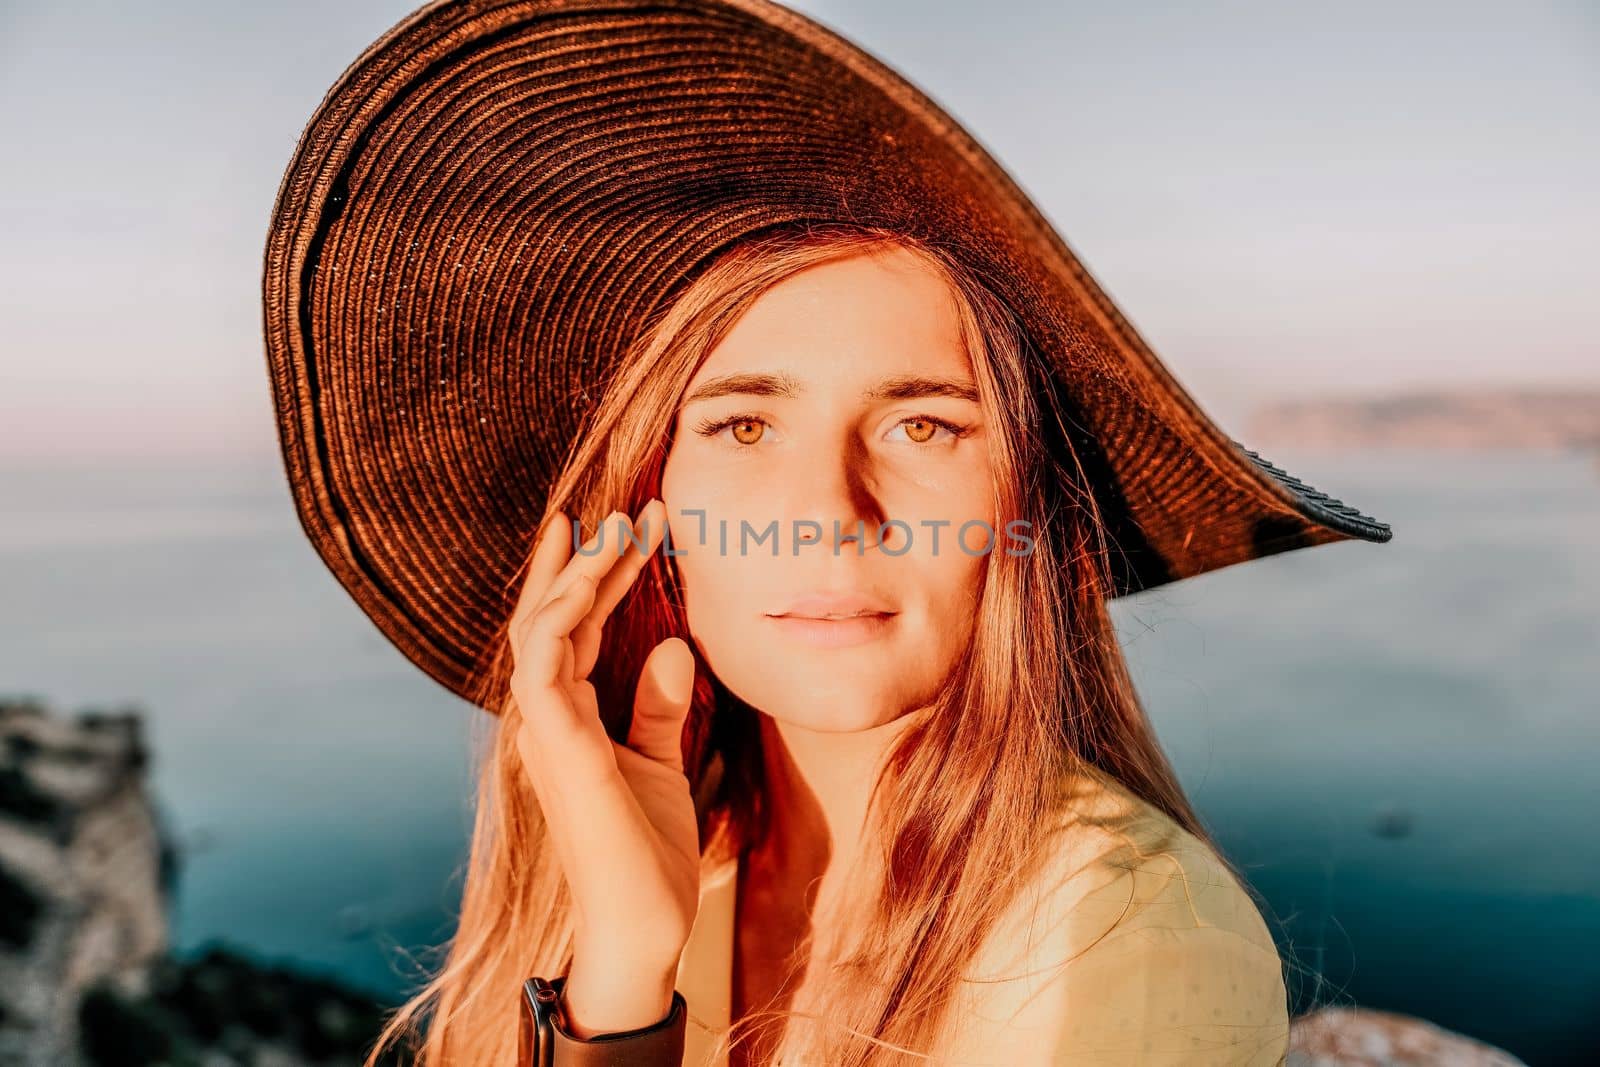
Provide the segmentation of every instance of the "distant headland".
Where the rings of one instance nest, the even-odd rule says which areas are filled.
[[[1280,402],[1259,407],[1249,419],[1246,440],[1266,447],[1285,446],[1320,448],[1449,448],[1570,449],[1600,453],[1600,385],[1587,384],[1568,387],[1480,387],[1413,391]]]

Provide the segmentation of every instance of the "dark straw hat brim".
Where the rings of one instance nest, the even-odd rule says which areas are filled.
[[[1059,380],[1114,548],[1117,596],[1270,554],[1351,538],[1388,541],[1389,527],[1307,486],[1225,435],[1162,365],[1014,180],[947,112],[882,62],[810,19],[764,0],[472,0],[423,6],[373,43],[345,70],[311,117],[283,178],[271,219],[263,269],[265,342],[284,461],[301,523],[324,561],[384,634],[429,675],[462,697],[516,596],[513,580],[542,514],[548,489],[603,382],[644,321],[721,249],[780,224],[837,220],[888,226],[956,248],[1007,298]]]

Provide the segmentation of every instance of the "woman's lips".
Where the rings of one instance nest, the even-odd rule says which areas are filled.
[[[763,616],[767,621],[775,625],[781,633],[803,643],[822,648],[839,648],[860,645],[877,640],[886,634],[892,623],[894,612],[876,612],[846,618],[828,619],[791,615]]]

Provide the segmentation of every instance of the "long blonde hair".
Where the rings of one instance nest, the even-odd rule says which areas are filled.
[[[964,968],[1004,912],[1019,875],[1041,859],[1039,827],[1053,815],[1063,777],[1085,764],[1103,769],[1214,849],[1161,749],[1135,692],[1107,610],[1111,551],[1049,377],[1013,311],[955,254],[932,243],[872,226],[815,224],[784,228],[737,243],[693,278],[627,350],[550,493],[545,520],[561,509],[587,532],[615,508],[635,515],[658,490],[673,428],[668,419],[700,363],[747,307],[776,282],[818,263],[900,247],[911,251],[949,283],[987,418],[999,514],[1027,520],[1037,539],[1026,555],[991,552],[970,655],[956,665],[937,707],[899,738],[873,791],[871,815],[883,850],[860,936],[832,965],[818,1012],[752,1012],[735,1023],[724,1041],[783,1039],[792,1062],[862,1065],[925,1057],[935,1049]],[[516,1062],[520,986],[532,974],[563,974],[571,955],[570,900],[546,842],[541,812],[516,757],[518,711],[509,697],[510,653],[503,627],[478,676],[478,703],[499,710],[481,758],[474,825],[458,923],[442,968],[388,1019],[366,1067],[407,1035],[422,1067],[499,1067]],[[685,763],[707,856],[732,856],[763,838],[766,820],[757,712],[721,686],[702,662],[684,734]],[[593,680],[611,737],[626,739],[634,685],[645,653],[664,637],[688,633],[670,562],[658,551],[608,622]],[[819,1025],[787,1027],[801,1017]]]

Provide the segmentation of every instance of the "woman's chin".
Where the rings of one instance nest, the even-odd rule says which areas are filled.
[[[841,693],[816,691],[808,694],[797,694],[791,691],[780,700],[754,705],[781,723],[819,733],[856,733],[882,727],[900,717],[902,713],[898,702],[861,703],[861,692]]]

